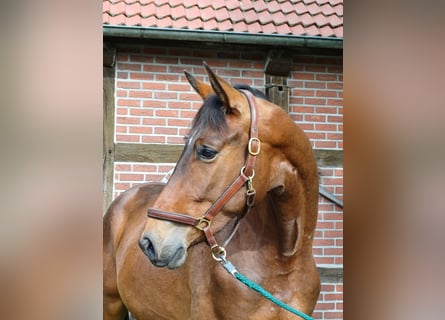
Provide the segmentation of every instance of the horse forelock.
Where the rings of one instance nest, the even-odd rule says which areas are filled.
[[[197,113],[192,123],[192,127],[190,131],[190,136],[196,136],[203,131],[208,128],[213,131],[217,131],[220,135],[224,134],[227,129],[227,124],[226,117],[224,113],[223,104],[221,100],[214,94],[212,94],[205,100],[202,106]]]

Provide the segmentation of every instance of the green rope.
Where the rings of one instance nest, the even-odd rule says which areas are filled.
[[[231,274],[237,279],[244,284],[255,291],[259,293],[266,298],[277,305],[286,310],[306,320],[313,320],[312,317],[300,311],[295,309],[276,298],[269,292],[256,283],[247,278],[243,275],[235,268],[231,262],[225,259],[225,257],[220,260],[221,265]]]

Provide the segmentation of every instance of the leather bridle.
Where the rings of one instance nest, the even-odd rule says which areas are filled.
[[[243,185],[247,184],[246,199],[246,208],[244,213],[238,220],[229,238],[230,239],[236,231],[241,218],[245,216],[249,210],[253,207],[256,193],[252,182],[255,174],[254,170],[256,157],[260,152],[261,148],[261,143],[258,137],[257,105],[253,96],[248,90],[240,90],[246,97],[248,101],[250,110],[250,136],[247,148],[248,153],[244,165],[241,169],[240,174],[233,182],[212,204],[201,217],[197,218],[184,214],[165,211],[153,208],[149,208],[147,213],[148,217],[179,223],[192,226],[203,232],[214,257],[216,260],[220,256],[225,255],[225,250],[223,246],[218,245],[210,227],[213,220],[225,205],[236,193]]]

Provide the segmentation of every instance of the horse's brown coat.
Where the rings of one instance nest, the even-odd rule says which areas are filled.
[[[199,231],[195,228],[147,218],[146,211],[150,207],[199,217],[239,173],[245,157],[250,119],[246,98],[208,68],[211,87],[187,75],[189,82],[204,99],[215,92],[222,103],[227,123],[227,133],[215,132],[208,128],[197,133],[189,141],[174,173],[166,185],[151,183],[132,188],[121,195],[111,205],[104,218],[104,319],[123,319],[128,309],[138,320],[151,319],[293,319],[294,315],[274,305],[233,278],[212,258],[208,247]],[[307,314],[312,314],[320,289],[319,278],[312,254],[312,245],[317,216],[318,192],[318,179],[316,161],[308,138],[282,109],[265,100],[257,98],[259,125],[259,137],[263,144],[255,166],[254,186],[257,193],[255,206],[241,222],[239,229],[226,247],[228,258],[242,273],[268,290],[278,298]],[[154,267],[138,246],[138,240],[147,235],[151,236],[155,249],[169,257],[168,249],[173,245],[188,248],[172,269]],[[241,189],[228,203],[212,225],[216,232],[220,245],[231,231],[233,216],[242,214],[245,203],[245,190]],[[195,154],[195,148],[202,143],[220,152],[214,161],[202,162]]]

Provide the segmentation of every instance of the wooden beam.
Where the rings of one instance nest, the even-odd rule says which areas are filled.
[[[266,59],[264,71],[266,74],[279,76],[284,77],[288,77],[291,69],[292,61],[292,57],[290,51],[278,50],[270,50]]]
[[[343,283],[343,268],[336,268],[318,267],[319,276],[320,276],[321,283]]]
[[[281,107],[284,111],[289,112],[289,88],[287,84],[287,77],[271,75],[265,74],[265,83],[266,81],[265,90],[266,94],[271,102]]]
[[[325,149],[314,149],[315,154],[317,159],[317,162],[319,167],[343,167],[343,150]]]
[[[184,147],[183,145],[148,144],[119,143],[115,144],[115,161],[122,162],[136,162],[159,163],[176,163],[178,160]]]
[[[115,125],[114,120],[115,107],[114,94],[115,71],[114,68],[103,67],[103,212],[104,214],[112,201],[113,197],[114,160],[114,129]]]
[[[148,144],[122,143],[116,143],[114,149],[114,160],[120,162],[135,162],[158,163],[176,163],[180,156],[184,147],[183,145]],[[314,151],[318,162],[318,166],[327,167],[342,167],[343,157],[343,150],[338,150],[316,149]]]
[[[103,67],[105,67],[114,68],[116,57],[116,48],[115,48],[111,45],[107,43],[104,43],[103,48]]]

